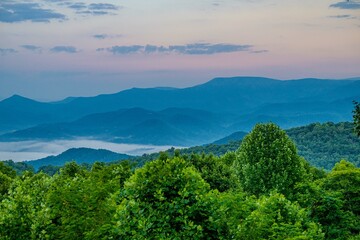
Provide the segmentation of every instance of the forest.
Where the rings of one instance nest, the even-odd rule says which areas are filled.
[[[360,169],[347,160],[340,159],[330,171],[325,171],[315,167],[298,154],[296,146],[284,130],[272,123],[256,125],[242,141],[238,149],[219,156],[202,153],[183,154],[180,150],[174,150],[172,155],[162,151],[155,160],[145,162],[141,167],[130,161],[125,161],[109,164],[98,162],[89,167],[72,162],[68,163],[52,176],[41,171],[37,173],[25,170],[19,174],[10,166],[0,161],[0,239],[360,239]]]

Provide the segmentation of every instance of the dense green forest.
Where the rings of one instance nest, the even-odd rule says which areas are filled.
[[[354,132],[355,124],[348,122],[335,123],[329,122],[327,123],[314,123],[306,126],[288,129],[286,132],[295,143],[298,150],[299,155],[304,157],[312,165],[330,171],[339,160],[344,159],[352,163],[357,167],[360,167],[360,139]],[[140,166],[159,157],[160,153],[145,154],[141,156],[134,157],[105,150],[99,149],[99,150],[83,148],[72,148],[56,156],[52,156],[33,161],[22,162],[4,161],[6,165],[10,166],[16,170],[18,174],[33,167],[36,172],[41,171],[52,175],[58,171],[60,167],[64,165],[65,162],[73,160],[90,170],[91,164],[97,161],[104,162],[108,162],[127,159],[138,164]],[[235,133],[211,144],[179,149],[181,155],[202,154],[213,154],[217,156],[221,156],[230,151],[237,151],[245,134],[244,132],[235,132]],[[171,157],[173,157],[176,149],[172,147],[165,152]]]
[[[353,130],[354,128],[354,124],[349,122],[335,123],[330,122],[322,124],[316,123],[302,127],[292,128],[286,132],[295,143],[298,149],[300,155],[310,162],[312,165],[329,170],[333,168],[336,162],[341,159],[345,159],[360,167],[360,138],[356,136]]]
[[[184,154],[179,150],[172,150],[172,154],[160,153],[154,161],[143,161],[141,168],[128,161],[108,164],[98,162],[92,165],[79,165],[74,162],[67,163],[59,172],[51,176],[42,172],[34,173],[25,169],[20,175],[8,164],[0,163],[0,239],[255,239],[360,239],[360,169],[348,161],[339,159],[329,173],[314,167],[300,156],[292,139],[276,124],[257,124],[242,141],[239,148],[218,156],[211,154]]]
[[[325,123],[314,123],[302,127],[292,128],[285,131],[294,142],[298,150],[299,155],[305,158],[313,166],[327,170],[331,170],[339,160],[344,159],[356,165],[356,167],[360,167],[360,139],[354,132],[354,124],[350,122],[346,122],[336,123],[329,122]],[[217,156],[221,156],[230,151],[236,151],[241,144],[241,139],[243,138],[243,134],[242,132],[233,138],[227,138],[228,143],[216,144],[217,143],[181,149],[180,150],[181,155],[191,155],[192,153],[201,154],[213,154]],[[153,160],[159,157],[159,153],[152,154],[147,154],[134,159],[141,164],[148,161]],[[169,156],[174,156],[175,149],[173,148],[166,151]]]

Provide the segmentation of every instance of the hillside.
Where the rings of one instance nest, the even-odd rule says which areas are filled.
[[[218,145],[222,145],[227,144],[233,141],[241,141],[248,133],[240,131],[239,132],[235,132],[230,135],[218,140],[214,141],[213,144]]]
[[[327,173],[304,164],[293,143],[279,127],[272,123],[258,125],[247,136],[238,152],[217,157],[211,154],[182,155],[175,151],[176,158],[162,154],[152,161],[136,168],[128,161],[122,161],[111,164],[97,163],[91,166],[80,165],[70,161],[55,174],[57,168],[43,168],[52,172],[48,176],[47,171],[32,173],[27,172],[18,176],[12,167],[0,161],[0,239],[42,239],[45,235],[53,239],[228,239],[356,239],[360,232],[359,206],[360,188],[360,169],[345,160],[339,161],[332,170]],[[305,130],[297,129],[298,133]]]
[[[309,161],[312,165],[330,170],[336,163],[342,159],[345,159],[353,163],[358,167],[360,167],[360,139],[353,132],[353,123],[346,122],[335,124],[330,122],[323,124],[315,123],[305,126],[287,130],[287,133],[297,146],[299,154]]]
[[[358,167],[360,167],[360,138],[356,137],[353,131],[353,124],[349,122],[335,123],[329,122],[323,124],[315,123],[305,126],[286,130],[286,132],[295,143],[298,150],[299,155],[304,157],[311,165],[328,170],[332,169],[337,161],[338,163],[341,159],[345,159],[353,163]],[[193,153],[199,154],[203,153],[208,154],[212,154],[220,156],[229,151],[236,151],[239,147],[244,136],[244,132],[236,132],[211,144],[182,149],[180,149],[180,154],[189,155]],[[157,158],[160,155],[156,153],[154,154],[148,154],[135,158],[138,162],[143,163]],[[166,152],[171,156],[174,155],[175,149],[170,149]]]
[[[329,170],[333,167],[335,163],[342,159],[345,159],[360,167],[360,139],[355,136],[352,131],[353,124],[349,122],[344,122],[336,124],[329,122],[323,124],[315,123],[305,126],[286,130],[287,133],[295,143],[299,154],[316,167],[322,168]],[[141,166],[146,162],[151,161],[159,157],[160,153],[146,154],[134,157],[123,154],[116,153],[106,150],[98,150],[86,148],[70,149],[56,156],[50,156],[39,160],[23,162],[32,166],[36,169],[46,165],[63,166],[65,162],[74,160],[78,163],[92,163],[96,161],[110,162],[125,159],[129,159]],[[200,154],[204,153],[219,156],[223,155],[227,152],[234,151],[238,149],[245,134],[244,132],[236,132],[213,143],[200,146],[178,149],[182,155]],[[172,148],[165,151],[169,156],[174,156],[176,149]]]
[[[42,140],[65,139],[72,139],[88,137],[94,139],[123,143],[136,143],[145,144],[164,145],[185,146],[202,144],[216,139],[233,131],[224,127],[228,121],[225,116],[205,111],[192,109],[171,108],[160,111],[152,111],[139,108],[134,108],[130,109],[123,109],[113,112],[92,114],[72,122],[45,124],[30,128],[13,132],[0,136],[1,141]]]
[[[23,162],[31,166],[37,171],[41,166],[51,165],[54,166],[63,166],[67,162],[74,161],[79,164],[86,163],[91,164],[97,161],[100,162],[110,162],[125,159],[130,159],[133,157],[125,154],[116,153],[108,150],[102,149],[78,148],[72,148],[56,156],[48,156],[48,157],[32,161]]]
[[[141,108],[153,111],[159,111],[169,108],[189,108],[222,114],[229,113],[233,117],[237,115],[237,119],[233,120],[233,126],[236,130],[249,131],[254,124],[263,120],[272,119],[282,127],[292,127],[307,124],[311,122],[340,121],[349,121],[351,118],[352,100],[360,99],[360,81],[352,80],[330,80],[308,79],[281,81],[273,79],[254,77],[235,77],[231,78],[216,78],[204,84],[182,89],[170,88],[151,88],[143,89],[135,88],[112,94],[108,94],[91,97],[76,97],[53,103],[42,103],[16,96],[0,101],[0,114],[5,117],[0,120],[0,128],[2,132],[23,129],[30,126],[60,122],[71,122],[91,114],[117,111],[120,109]]]

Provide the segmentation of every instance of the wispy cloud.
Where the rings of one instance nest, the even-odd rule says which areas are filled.
[[[168,48],[172,51],[178,52],[184,54],[198,55],[207,54],[228,53],[232,52],[247,51],[253,46],[249,45],[244,45],[228,44],[224,44],[220,43],[220,44],[198,43],[194,43],[196,44],[189,44],[184,46],[180,45],[175,46],[171,46]]]
[[[72,3],[74,4],[70,3],[72,4],[67,4],[69,8],[77,10],[82,10],[87,8],[87,5],[84,3],[79,2],[77,3]]]
[[[270,51],[266,50],[253,50],[255,51],[251,51],[251,53],[257,53],[255,54],[262,53],[266,53]]]
[[[75,47],[71,46],[56,46],[50,49],[50,51],[54,53],[77,53],[78,51]]]
[[[144,48],[144,46],[137,45],[134,45],[130,46],[114,46],[110,48],[98,48],[97,51],[102,51],[106,50],[114,54],[120,54],[118,55],[125,54],[129,54],[141,52]]]
[[[75,10],[77,14],[86,15],[116,15],[116,11],[122,8],[121,6],[113,5],[115,4],[103,3],[94,3],[88,4],[85,2],[78,2],[74,3],[70,2],[59,2],[59,4],[64,5],[71,9]]]
[[[245,51],[251,51],[252,45],[223,44],[223,43],[216,44],[204,43],[196,43],[192,44],[180,45],[160,46],[150,45],[141,46],[143,45],[119,46],[115,46],[108,48],[100,48],[96,51],[107,51],[116,54],[123,55],[121,54],[143,53],[147,54],[156,53],[174,53],[190,55],[210,55],[222,53],[227,53]]]
[[[4,56],[5,55],[15,53],[16,53],[18,52],[14,49],[10,48],[0,48],[0,55]]]
[[[331,4],[330,7],[344,9],[360,9],[360,2],[350,1],[342,1],[344,2],[340,2],[333,4]]]
[[[96,35],[92,35],[92,37],[98,39],[103,40],[101,39],[106,39],[119,38],[124,36],[120,34],[94,34]]]
[[[94,10],[118,10],[119,8],[118,6],[111,4],[105,3],[101,3],[95,4],[93,3],[88,6],[89,9]]]
[[[26,21],[39,22],[48,22],[51,20],[66,20],[65,15],[52,11],[54,10],[46,9],[42,8],[39,3],[0,3],[0,22],[11,23]]]
[[[351,15],[346,14],[344,15],[337,15],[329,16],[329,18],[345,19],[354,19],[355,17]]]
[[[27,50],[40,53],[42,50],[42,48],[38,46],[32,45],[21,45],[21,47]]]

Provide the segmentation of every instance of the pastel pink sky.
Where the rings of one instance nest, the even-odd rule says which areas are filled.
[[[349,2],[338,0],[324,0],[320,1],[308,0],[217,0],[192,1],[188,0],[130,0],[66,1],[47,0],[33,1],[3,0],[0,6],[0,44],[0,99],[15,94],[19,94],[43,100],[60,99],[70,95],[83,96],[114,92],[131,87],[142,87],[165,86],[184,87],[198,84],[219,76],[263,76],[281,79],[296,79],[309,77],[328,78],[347,78],[360,77],[360,1],[354,0]],[[147,51],[145,45],[155,46],[157,50]],[[140,50],[133,50],[132,46],[140,46]],[[113,51],[113,46],[123,47]],[[43,14],[43,18],[38,19],[39,13]],[[175,50],[170,46],[179,46]],[[14,15],[18,10],[20,15]]]

